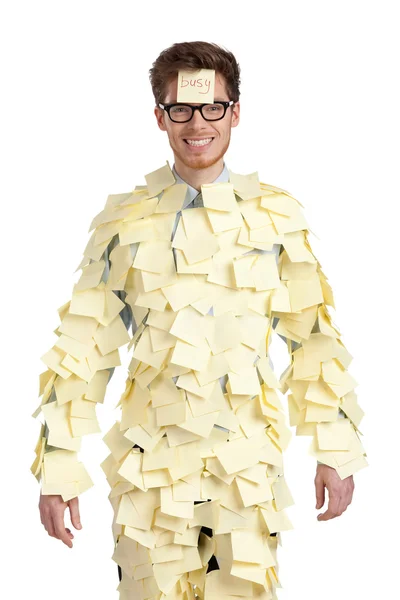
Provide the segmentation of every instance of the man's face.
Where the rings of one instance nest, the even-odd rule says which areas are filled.
[[[171,121],[166,111],[157,107],[154,110],[160,130],[167,131],[170,145],[174,153],[175,159],[182,162],[186,166],[193,169],[203,169],[211,166],[220,160],[226,152],[229,146],[232,127],[236,127],[239,122],[240,104],[239,102],[232,106],[228,107],[224,118],[217,121],[206,121],[198,110],[194,111],[192,119],[185,123],[178,123]],[[230,101],[226,90],[224,77],[215,73],[214,101]],[[175,103],[177,99],[177,76],[166,88],[163,104]],[[190,146],[185,140],[196,140],[212,138],[210,142],[203,146]]]

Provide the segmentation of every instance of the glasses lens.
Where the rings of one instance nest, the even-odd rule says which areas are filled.
[[[219,119],[223,116],[224,112],[224,107],[223,105],[218,103],[213,103],[215,104],[208,104],[202,107],[203,117],[208,120],[215,120]]]
[[[181,104],[183,105],[180,105],[174,106],[170,108],[170,114],[171,118],[175,121],[182,122],[189,120],[191,116],[192,112],[192,110],[190,106]]]

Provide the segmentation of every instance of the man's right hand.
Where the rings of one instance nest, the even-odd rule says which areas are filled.
[[[72,540],[74,537],[70,529],[65,527],[64,518],[65,509],[69,506],[71,522],[76,529],[81,529],[79,509],[79,501],[78,497],[73,498],[67,502],[64,502],[61,495],[43,495],[41,492],[39,503],[41,522],[50,536],[59,539],[71,549],[73,547]]]

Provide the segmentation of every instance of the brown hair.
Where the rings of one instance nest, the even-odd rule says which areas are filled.
[[[200,69],[212,69],[225,78],[228,97],[235,102],[239,102],[240,67],[232,53],[217,44],[200,41],[176,43],[162,51],[149,70],[149,77],[156,105],[163,100],[167,84],[178,75],[178,71],[182,69],[193,71]]]

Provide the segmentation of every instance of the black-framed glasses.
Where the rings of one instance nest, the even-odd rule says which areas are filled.
[[[164,104],[160,103],[158,105],[161,109],[166,110],[171,121],[181,123],[190,121],[192,118],[195,110],[199,110],[203,118],[207,121],[216,121],[222,119],[225,115],[228,107],[235,103],[231,100],[229,101],[218,101],[211,104],[202,104],[194,106],[189,104],[179,103]]]

